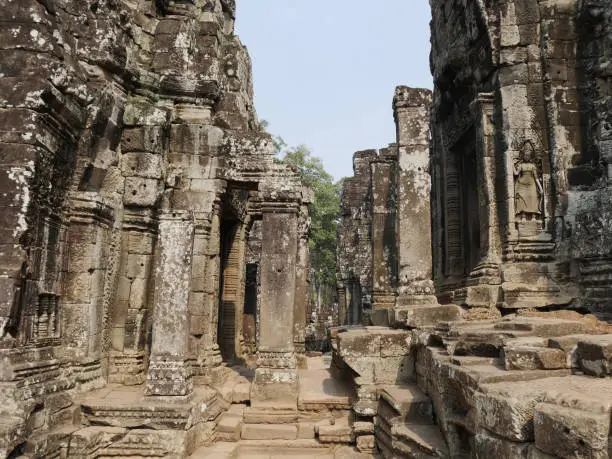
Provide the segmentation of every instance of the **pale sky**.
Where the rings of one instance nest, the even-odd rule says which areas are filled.
[[[270,132],[284,138],[289,145],[307,144],[315,155],[323,159],[326,169],[338,179],[352,174],[352,154],[359,150],[382,147],[394,141],[395,133],[391,104],[395,86],[399,84],[431,88],[432,82],[429,67],[429,23],[431,15],[428,0],[238,0],[236,32],[249,50],[253,63],[256,108],[260,119],[268,120]]]

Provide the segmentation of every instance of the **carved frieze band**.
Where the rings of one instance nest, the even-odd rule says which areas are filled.
[[[257,356],[258,367],[281,369],[296,369],[296,357],[295,352],[284,352],[262,351],[258,351]]]

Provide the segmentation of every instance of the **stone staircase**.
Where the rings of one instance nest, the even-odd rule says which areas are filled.
[[[364,455],[347,446],[322,444],[314,440],[243,440],[238,443],[230,443],[222,442],[206,447],[202,447],[196,450],[190,458],[194,459],[320,459],[372,459],[373,455]]]
[[[275,453],[291,457],[320,457],[333,458],[342,447],[348,448],[341,457],[360,457],[352,446],[355,442],[353,415],[351,408],[351,395],[343,384],[332,377],[323,358],[308,358],[308,369],[299,370],[299,395],[296,407],[290,409],[285,406],[251,406],[247,397],[248,390],[240,388],[245,384],[244,375],[227,379],[223,386],[217,388],[220,395],[229,405],[228,410],[220,415],[215,430],[215,444],[200,448],[190,457],[201,458],[275,457]],[[368,458],[372,455],[363,455]]]
[[[244,420],[244,411],[247,405],[235,404],[229,408],[229,410],[221,415],[216,431],[216,440],[223,442],[238,442],[241,437]]]
[[[373,434],[378,451],[385,458],[412,458],[494,459],[573,457],[612,458],[612,325],[569,311],[525,312],[489,320],[439,322],[432,326],[400,332],[376,327],[346,328],[332,333],[335,373],[353,385],[353,409],[357,418],[353,425],[357,443]],[[397,364],[400,354],[409,371],[403,371]],[[396,370],[397,380],[391,381],[393,374],[385,370],[393,366]]]
[[[435,424],[431,400],[413,384],[383,386],[380,392],[378,406],[378,412],[375,423],[375,433],[377,446],[384,458],[402,457],[412,459],[448,458],[449,454],[445,439],[439,429]]]
[[[424,347],[419,349],[416,368],[419,386],[436,395],[436,413],[442,417],[436,421],[443,427],[452,457],[494,458],[499,459],[559,457],[612,457],[612,441],[610,421],[612,410],[612,331],[610,325],[596,322],[592,316],[584,316],[568,311],[507,316],[497,320],[440,324],[432,331],[420,334]]]

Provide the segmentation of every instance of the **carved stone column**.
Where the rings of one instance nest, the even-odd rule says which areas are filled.
[[[345,284],[342,280],[338,280],[337,283],[338,310],[338,317],[337,321],[338,321],[337,326],[346,325],[347,307],[347,296]]]
[[[221,235],[224,239],[224,252],[223,256],[222,277],[223,281],[220,293],[221,297],[221,307],[219,315],[219,342],[224,361],[231,363],[242,357],[242,324],[244,308],[245,274],[245,251],[246,229],[248,222],[236,222],[232,228],[227,230],[227,234]]]
[[[309,254],[308,235],[309,229],[308,208],[305,204],[301,206],[298,222],[298,242],[296,266],[295,310],[294,317],[294,344],[298,359],[299,368],[305,368],[306,364],[306,359],[305,355],[306,349],[305,345],[306,337],[307,309],[309,301]]]
[[[263,203],[261,207],[263,222],[263,232],[261,266],[261,299],[257,348],[257,368],[251,390],[251,406],[255,408],[268,408],[272,402],[275,408],[297,409],[298,387],[294,341],[294,322],[296,279],[296,263],[298,244],[298,205],[284,201],[283,203]]]
[[[111,349],[109,375],[109,382],[131,385],[142,384],[146,377],[146,357],[145,353],[148,317],[151,312],[152,296],[152,274],[154,262],[154,252],[157,236],[157,220],[151,216],[153,211],[146,209],[124,213],[123,221],[122,256],[121,268],[118,278],[117,296],[110,318],[110,339]]]
[[[72,206],[67,238],[69,242],[68,255],[69,262],[66,269],[64,286],[65,326],[63,334],[66,338],[66,356],[76,360],[98,360],[101,356],[102,346],[103,300],[104,287],[108,256],[108,239],[112,218],[112,209],[101,202],[83,194],[78,194],[72,198]]]
[[[398,87],[394,99],[394,111],[396,126],[398,150],[397,191],[397,218],[396,222],[398,249],[398,283],[396,309],[419,305],[437,305],[432,277],[431,226],[430,196],[431,188],[431,180],[429,168],[429,111],[431,103],[431,94],[430,90]]]
[[[456,319],[460,310],[454,305],[439,306],[433,282],[431,218],[430,198],[431,194],[430,159],[430,109],[432,98],[430,90],[410,88],[401,86],[396,89],[393,105],[397,132],[398,164],[395,177],[396,183],[397,216],[395,224],[398,252],[397,268],[398,272],[397,295],[393,318],[394,325],[416,327],[427,325],[434,325],[439,321]]]
[[[190,302],[190,335],[200,337],[196,350],[191,350],[195,353],[194,373],[199,376],[206,375],[209,369],[216,367],[221,363],[222,359],[217,341],[219,302],[219,286],[220,264],[219,248],[220,228],[219,207],[218,202],[214,207],[212,218],[197,220],[195,225],[192,271],[192,280]]]
[[[191,396],[193,389],[192,368],[188,361],[189,347],[188,343],[189,329],[189,299],[191,288],[191,268],[194,233],[194,221],[191,211],[169,211],[160,217],[158,248],[159,252],[156,270],[155,296],[150,364],[148,371],[145,393],[151,396]]]
[[[495,153],[495,128],[494,124],[495,98],[494,94],[484,93],[478,95],[471,108],[475,112],[476,152],[479,216],[481,225],[480,230],[480,260],[474,269],[469,273],[468,282],[465,292],[464,303],[469,307],[493,308],[498,300],[498,293],[501,282],[500,272],[501,254],[501,243],[499,227],[498,198],[496,191],[497,167]]]
[[[372,309],[373,309],[371,319],[375,325],[386,324],[388,311],[394,308],[395,294],[394,290],[396,262],[395,231],[396,206],[394,196],[394,178],[397,159],[397,148],[381,149],[378,158],[371,162],[372,173],[371,180],[372,206],[372,276],[373,280]]]

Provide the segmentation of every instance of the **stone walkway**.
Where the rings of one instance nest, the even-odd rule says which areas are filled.
[[[217,443],[208,447],[202,447],[195,451],[191,458],[196,459],[279,459],[283,458],[296,459],[376,459],[379,457],[369,454],[359,453],[353,448],[346,446],[338,446],[322,445],[315,441],[308,440],[286,441],[266,441],[249,440],[236,443]]]
[[[351,395],[349,388],[333,378],[329,369],[329,362],[323,357],[314,357],[308,359],[308,369],[299,371],[299,406],[314,405],[340,407],[345,407],[350,410]]]
[[[198,448],[191,457],[195,459],[273,459],[287,458],[294,459],[370,459],[374,456],[357,452],[354,448],[330,443],[322,443],[312,437],[311,439],[286,440],[240,440],[236,442],[218,442],[211,446]],[[332,377],[329,368],[330,356],[308,358],[307,369],[299,371],[299,393],[298,406],[300,411],[305,411],[309,413],[324,412],[331,410],[350,410],[351,397],[349,389]]]

